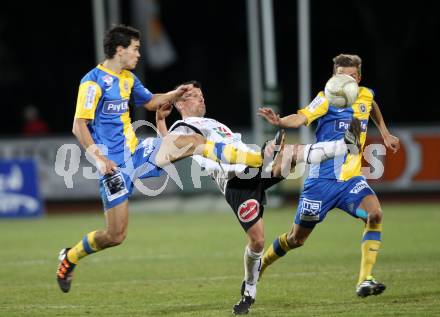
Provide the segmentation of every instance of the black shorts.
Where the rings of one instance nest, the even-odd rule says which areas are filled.
[[[262,178],[258,175],[250,179],[242,179],[235,177],[228,181],[225,192],[225,196],[226,200],[233,210],[238,220],[243,228],[246,232],[263,216],[264,210],[264,204],[266,204],[266,195],[265,190],[282,180],[282,178]]]

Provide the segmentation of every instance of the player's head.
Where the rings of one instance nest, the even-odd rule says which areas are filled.
[[[104,52],[107,59],[117,59],[117,60],[123,69],[133,69],[135,68],[140,56],[139,50],[140,44],[140,32],[136,29],[129,26],[121,25],[117,25],[108,30],[105,35],[103,43],[104,45]]]
[[[175,106],[183,118],[190,117],[203,117],[206,112],[206,108],[203,95],[201,88],[201,84],[196,81],[191,81],[183,83],[186,85],[192,85],[193,89],[188,93],[186,99],[183,101],[175,102]]]
[[[351,76],[359,83],[361,79],[361,68],[362,62],[361,58],[357,55],[341,54],[333,58],[334,65],[333,68],[333,74],[345,74]]]

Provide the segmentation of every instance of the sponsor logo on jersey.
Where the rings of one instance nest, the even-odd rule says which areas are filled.
[[[86,98],[84,106],[85,109],[92,109],[94,105],[95,98],[97,90],[97,87],[93,85],[89,85],[87,89]]]
[[[225,138],[232,138],[234,136],[232,132],[226,128],[221,126],[213,128],[214,131],[222,137]]]
[[[351,120],[347,119],[340,119],[335,121],[335,131],[338,132],[345,132],[349,127]]]
[[[243,203],[239,206],[237,215],[240,221],[246,223],[251,221],[255,219],[259,214],[260,205],[259,204],[257,200],[253,199],[249,199]]]
[[[349,119],[338,119],[340,120],[336,120],[335,123],[334,128],[335,132],[344,132],[348,129],[351,122],[351,120]],[[361,128],[361,132],[365,132],[367,129],[368,121],[366,120],[361,120],[360,122]]]
[[[105,114],[121,114],[125,113],[128,109],[128,100],[126,99],[122,99],[124,100],[105,101],[103,106],[102,111]]]
[[[318,221],[319,219],[319,214],[321,210],[322,202],[323,201],[312,200],[308,200],[310,199],[303,198],[301,206],[301,217],[300,215],[301,220],[308,221]]]
[[[359,182],[351,189],[350,193],[353,194],[357,194],[361,191],[366,188],[369,188],[369,186],[366,182],[366,181],[363,180]]]

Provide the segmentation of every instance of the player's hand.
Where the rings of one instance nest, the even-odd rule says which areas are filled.
[[[191,84],[187,84],[185,85],[181,85],[174,90],[174,102],[180,101],[184,101],[188,96],[189,98],[190,93],[193,88],[193,85]]]
[[[265,119],[271,124],[277,126],[281,126],[281,119],[278,113],[277,115],[271,108],[265,107],[261,107],[260,109],[259,107],[257,114]]]
[[[158,109],[156,111],[156,121],[160,121],[163,120],[169,116],[173,109],[173,105],[171,103],[167,103],[165,104],[159,105]]]
[[[400,140],[396,137],[390,134],[387,135],[382,138],[387,149],[391,150],[394,154],[395,153],[400,149]]]
[[[98,170],[102,175],[106,175],[109,174],[111,175],[118,170],[118,168],[115,162],[111,160],[104,156],[98,156],[100,157],[96,158],[95,163]]]

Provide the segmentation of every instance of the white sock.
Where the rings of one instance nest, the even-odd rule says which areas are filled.
[[[244,294],[246,296],[250,296],[254,299],[256,299],[257,287],[257,285],[256,284],[252,285],[245,283],[245,287]]]
[[[261,264],[261,259],[264,251],[258,253],[251,250],[246,246],[244,254],[244,264],[245,274],[244,278],[245,284],[245,293],[253,298],[257,297],[256,296],[256,285],[258,281]]]
[[[321,162],[335,157],[336,156],[343,155],[347,153],[348,149],[343,139],[340,140],[324,142],[320,142],[313,144],[309,144],[305,145],[304,150],[304,154],[303,158],[304,162],[311,164],[316,164]]]

